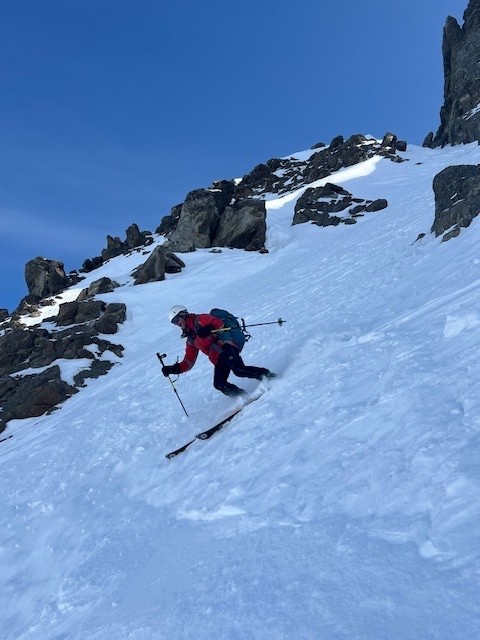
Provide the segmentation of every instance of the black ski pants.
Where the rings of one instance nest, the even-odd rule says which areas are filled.
[[[253,378],[259,380],[270,371],[264,368],[245,365],[238,349],[232,345],[226,344],[222,346],[222,350],[214,370],[214,387],[218,390],[222,390],[228,383],[226,382],[231,371],[238,377],[245,378]]]

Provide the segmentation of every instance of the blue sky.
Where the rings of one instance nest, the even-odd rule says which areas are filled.
[[[27,292],[23,274],[25,262],[38,255],[63,260],[67,269],[80,267],[85,258],[101,254],[107,233],[125,238],[125,229],[134,221],[143,229],[154,230],[162,217],[192,189],[209,186],[214,179],[242,176],[260,162],[328,141],[338,134],[368,133],[381,137],[387,130],[412,143],[421,144],[428,131],[437,129],[443,96],[442,31],[447,15],[454,15],[460,22],[468,0],[405,0],[401,2],[344,0],[245,0],[237,4],[226,0],[140,0],[17,0],[0,4],[0,279],[0,307],[14,308]]]

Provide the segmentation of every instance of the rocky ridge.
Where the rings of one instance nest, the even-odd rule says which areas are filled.
[[[440,112],[440,125],[435,135],[431,131],[424,140],[424,146],[434,148],[450,144],[455,145],[478,141],[480,137],[480,77],[478,70],[480,63],[480,0],[470,0],[463,16],[464,24],[460,26],[455,18],[449,16],[444,27],[442,50],[444,70],[444,102]]]

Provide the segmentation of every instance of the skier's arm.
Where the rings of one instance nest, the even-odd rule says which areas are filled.
[[[179,374],[184,373],[190,370],[194,365],[196,361],[198,354],[198,349],[194,345],[189,342],[187,342],[185,353],[183,360],[176,365]]]

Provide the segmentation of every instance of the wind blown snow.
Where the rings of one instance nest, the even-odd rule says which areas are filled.
[[[355,225],[323,228],[308,224],[291,226],[295,202],[303,190],[267,201],[268,256],[225,249],[219,254],[204,250],[182,256],[187,268],[161,282],[134,287],[130,272],[147,257],[141,254],[113,259],[63,295],[70,300],[92,281],[106,275],[123,285],[101,299],[127,304],[128,317],[117,336],[125,354],[107,376],[92,381],[52,416],[9,423],[14,437],[1,444],[0,637],[4,640],[312,639],[466,640],[480,637],[480,363],[480,219],[447,244],[429,235],[415,243],[419,232],[428,232],[434,217],[432,178],[447,165],[480,163],[478,145],[433,150],[411,147],[400,165],[378,157],[322,180],[346,186],[357,198],[389,200],[388,209],[361,217]],[[216,307],[226,308],[251,323],[286,319],[286,325],[255,327],[243,353],[246,363],[271,368],[280,376],[212,440],[194,442],[185,453],[169,462],[164,456],[228,414],[239,404],[213,390],[211,364],[201,355],[194,369],[178,379],[177,388],[190,416],[186,418],[167,380],[161,374],[155,352],[166,352],[170,363],[184,352],[178,329],[167,322],[168,309],[178,303],[197,313]],[[234,380],[252,392],[256,381]]]

